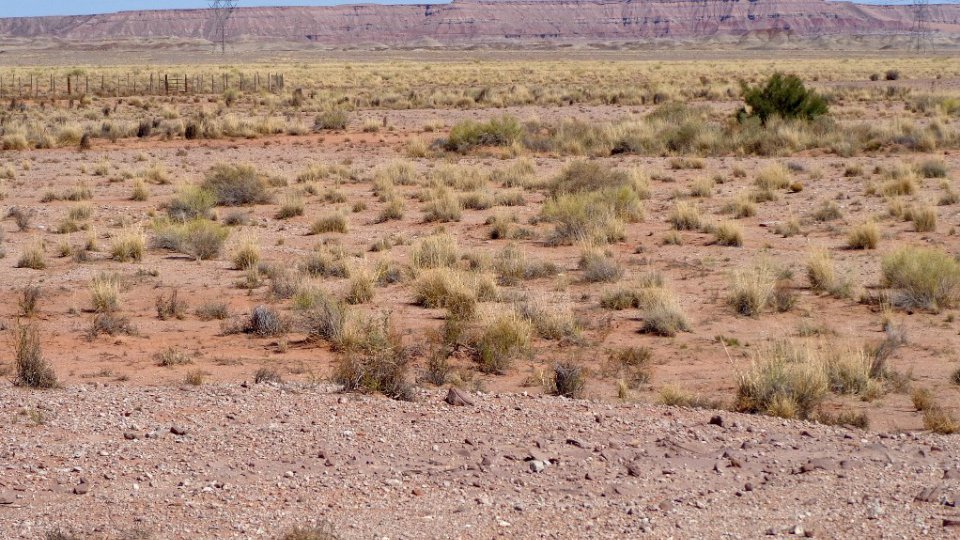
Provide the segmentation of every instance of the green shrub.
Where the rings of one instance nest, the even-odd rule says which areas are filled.
[[[13,385],[34,388],[53,388],[57,386],[58,382],[55,372],[43,356],[40,337],[38,327],[34,324],[28,325],[17,325],[14,329],[14,336],[13,340],[16,374]]]
[[[882,263],[883,286],[899,289],[894,302],[897,306],[908,308],[919,308],[937,310],[954,306],[960,292],[960,263],[953,257],[936,249],[920,247],[904,247],[883,258]]]
[[[171,219],[183,222],[195,219],[206,219],[211,217],[211,211],[217,202],[217,197],[213,192],[195,185],[184,185],[179,188],[176,196],[167,205],[167,212]]]
[[[313,235],[328,233],[346,233],[348,229],[347,220],[345,216],[339,213],[333,213],[319,218],[311,224],[309,233]]]
[[[361,326],[363,339],[353,347],[343,352],[337,362],[334,378],[335,382],[342,385],[347,392],[360,392],[381,393],[391,398],[401,400],[413,400],[415,390],[406,378],[410,362],[410,352],[402,343],[402,336],[392,325],[388,317],[366,321]]]
[[[799,77],[795,75],[785,75],[779,72],[773,74],[763,86],[751,87],[745,83],[742,84],[742,92],[746,108],[741,109],[738,115],[742,119],[753,117],[759,118],[762,124],[766,125],[769,120],[774,117],[789,119],[812,120],[820,116],[827,114],[829,110],[827,101],[813,90],[807,89]]]
[[[447,139],[443,142],[443,146],[447,151],[466,152],[476,147],[487,146],[498,146],[503,147],[510,146],[521,139],[523,131],[519,123],[515,118],[506,115],[499,118],[494,118],[486,122],[478,122],[471,120],[464,120],[453,126]]]

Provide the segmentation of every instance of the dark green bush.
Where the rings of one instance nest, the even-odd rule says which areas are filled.
[[[758,117],[764,125],[770,117],[776,117],[787,119],[811,120],[828,113],[828,105],[825,99],[812,90],[806,88],[800,78],[795,75],[785,75],[779,72],[773,74],[768,80],[764,86],[751,87],[743,82],[743,91],[744,101],[747,107],[741,109],[738,113],[738,117],[743,120],[749,117]]]

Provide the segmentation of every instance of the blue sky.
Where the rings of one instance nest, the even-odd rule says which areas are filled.
[[[0,0],[0,17],[36,16],[43,15],[64,15],[102,13],[124,10],[193,8],[206,7],[208,3],[206,0],[154,0],[150,1],[138,0],[31,0],[24,1],[13,0]],[[438,0],[267,0],[240,0],[239,6],[284,6],[305,5],[310,6],[360,3],[403,4],[442,3]]]

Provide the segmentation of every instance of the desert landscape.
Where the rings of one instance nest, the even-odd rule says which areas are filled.
[[[0,536],[7,538],[560,538],[953,537],[960,528],[957,500],[960,446],[960,238],[960,60],[950,50],[833,50],[811,45],[760,51],[740,45],[702,49],[532,45],[313,49],[317,39],[288,50],[257,49],[251,33],[225,56],[189,40],[145,50],[88,41],[111,33],[50,45],[43,36],[52,23],[83,29],[82,21],[5,19],[0,46],[0,257]],[[112,22],[120,39],[141,30]],[[893,43],[896,17],[880,18]],[[878,7],[850,26],[873,24]]]

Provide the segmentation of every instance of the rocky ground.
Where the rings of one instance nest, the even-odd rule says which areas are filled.
[[[0,390],[0,538],[39,538],[57,528],[81,538],[276,538],[289,528],[327,522],[340,538],[755,538],[767,535],[830,538],[945,538],[960,535],[960,512],[954,506],[960,486],[960,438],[915,433],[875,433],[731,413],[514,395],[470,394],[467,406],[448,405],[442,392],[423,392],[413,404],[340,393],[329,387],[298,385],[207,385],[200,387],[135,387],[88,382],[49,392],[24,391],[5,385]]]

